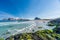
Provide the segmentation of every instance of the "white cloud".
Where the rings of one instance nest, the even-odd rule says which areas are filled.
[[[39,0],[41,1],[37,0],[32,0],[31,5],[30,3],[29,10],[28,9],[27,14],[23,14],[24,16],[22,17],[32,18],[37,17],[35,16],[42,18],[55,18],[60,17],[60,4],[59,0]],[[22,16],[22,15],[21,14],[21,16]]]
[[[38,15],[39,17],[41,17],[41,18],[51,18],[54,19],[54,18],[57,18],[60,17],[60,3],[59,0],[55,0],[50,4],[50,7],[48,6],[49,8],[43,11],[40,16]],[[49,9],[50,8],[50,9]]]
[[[16,17],[8,13],[1,11],[0,12],[0,19],[12,17],[14,17],[12,18]]]

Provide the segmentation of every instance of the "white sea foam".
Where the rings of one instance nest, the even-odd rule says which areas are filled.
[[[0,22],[0,26],[11,25],[20,24],[27,23],[31,23],[31,21],[26,21],[28,22]]]
[[[26,22],[13,22],[7,23],[9,22],[5,23],[1,23],[3,24],[10,25],[21,24],[25,24],[23,23],[27,24],[26,23],[30,25],[27,26],[27,25],[23,28],[21,29],[17,29],[17,28],[10,30],[12,29],[8,29],[7,33],[8,32],[11,34],[7,34],[4,36],[2,37],[6,38],[12,35],[18,34],[19,32],[19,34],[22,33],[27,33],[25,32],[30,33],[31,33],[35,32],[39,30],[49,29],[53,29],[55,27],[50,27],[46,25],[47,23],[48,22],[43,23],[45,22],[35,21],[30,21]],[[43,28],[38,28],[38,27],[42,27]],[[20,26],[21,28],[21,25]],[[33,30],[35,31],[32,31]]]

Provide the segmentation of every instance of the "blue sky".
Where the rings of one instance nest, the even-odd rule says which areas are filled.
[[[0,19],[3,18],[15,17],[24,18],[31,18],[31,19],[36,17],[45,18],[56,18],[60,17],[60,0],[0,0]]]

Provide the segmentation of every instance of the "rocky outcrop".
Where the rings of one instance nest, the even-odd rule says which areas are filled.
[[[36,16],[34,20],[39,20],[41,19],[37,17]]]

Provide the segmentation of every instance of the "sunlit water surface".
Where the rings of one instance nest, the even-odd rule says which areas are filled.
[[[33,31],[35,32],[39,30],[49,29],[53,29],[54,27],[47,26],[47,22],[34,21],[28,21],[24,22],[0,22],[0,37],[6,38],[12,35],[16,35],[15,34],[27,32],[27,33],[32,32],[34,32],[31,30],[35,30]],[[37,27],[43,27],[41,29]]]

